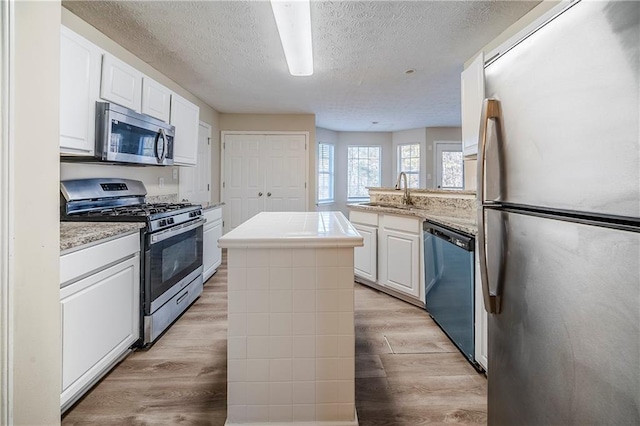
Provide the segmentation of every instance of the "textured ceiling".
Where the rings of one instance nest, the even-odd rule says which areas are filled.
[[[314,58],[314,74],[309,77],[294,77],[289,75],[269,1],[62,1],[64,6],[221,113],[316,113],[316,126],[339,131],[393,131],[423,127],[460,126],[460,73],[466,60],[536,5],[536,1],[312,1],[311,12]],[[416,69],[415,73],[406,75],[406,69]]]

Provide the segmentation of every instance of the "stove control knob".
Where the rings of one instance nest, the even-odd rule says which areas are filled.
[[[172,224],[174,223],[174,219],[172,218],[168,218],[167,220],[167,224],[171,225]]]
[[[197,213],[198,216],[202,215],[202,211],[198,210]]]
[[[192,218],[196,216],[196,213],[194,212],[190,212],[189,215],[190,218]]]
[[[167,222],[165,219],[163,219],[159,221],[159,226],[166,226]]]

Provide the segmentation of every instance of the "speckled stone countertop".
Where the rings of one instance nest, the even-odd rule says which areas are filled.
[[[222,206],[226,203],[222,202],[218,202],[216,203],[203,203],[202,206],[204,211],[205,211],[217,208]]]
[[[411,195],[412,194],[442,195],[466,196],[470,195],[475,196],[476,192],[475,191],[461,190],[454,190],[432,189],[428,189],[424,188],[420,189],[416,188],[410,188]],[[391,188],[385,187],[366,187],[370,192],[374,192],[381,191],[379,192],[393,191],[391,192],[399,191],[395,187]]]
[[[63,255],[96,243],[128,234],[136,233],[146,225],[142,222],[60,222],[60,245],[61,255]]]
[[[414,208],[394,207],[390,205],[386,206],[372,206],[364,204],[349,204],[347,207],[353,210],[358,210],[379,213],[389,213],[416,217],[449,227],[450,228],[475,236],[477,233],[477,220],[469,214],[472,212],[465,212],[464,216],[457,212],[453,212],[449,213],[442,210],[430,210],[418,208]]]

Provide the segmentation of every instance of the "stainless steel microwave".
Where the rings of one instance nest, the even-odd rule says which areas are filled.
[[[165,122],[112,103],[102,102],[96,102],[96,136],[95,157],[99,160],[111,162],[116,162],[166,166],[173,165],[174,159],[174,145],[175,127]]]

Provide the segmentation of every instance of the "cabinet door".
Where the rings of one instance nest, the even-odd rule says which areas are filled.
[[[197,165],[199,114],[199,107],[195,105],[178,95],[172,93],[171,104],[170,124],[175,125],[174,150],[174,164],[192,166]]]
[[[223,228],[222,220],[218,220],[212,228],[212,239],[214,242],[213,251],[214,255],[212,256],[213,264],[213,270],[212,275],[220,265],[222,260],[222,249],[218,247],[218,240],[222,235],[222,226]]]
[[[106,53],[103,58],[100,97],[105,100],[112,102],[139,112],[141,112],[142,81],[142,73],[127,64]]]
[[[95,102],[99,99],[100,81],[100,70],[102,55],[102,51],[95,45],[62,25],[60,44],[60,150],[62,154],[94,155],[95,125]]]
[[[170,107],[171,91],[167,88],[149,77],[144,76],[142,82],[142,105],[141,107],[142,113],[164,121],[168,123],[170,119]]]
[[[380,284],[414,297],[420,297],[420,236],[415,234],[400,231],[383,229],[381,232],[381,245],[382,255],[380,256],[383,263],[381,267],[381,280]]]
[[[208,204],[211,200],[211,127],[205,123],[200,123],[198,135],[198,157],[196,167],[180,167],[179,170],[180,177],[179,182],[179,198],[194,203]]]
[[[222,235],[222,221],[221,217],[222,209],[218,208],[219,209],[209,210],[204,213],[207,220],[204,230],[203,237],[203,278],[205,281],[215,273],[217,268],[221,263],[221,250],[218,246],[218,240]]]
[[[377,245],[378,231],[376,227],[374,227],[358,224],[353,224],[354,228],[360,233],[363,238],[364,245],[361,247],[355,247],[354,254],[354,274],[358,276],[374,282],[377,280]]]
[[[477,155],[478,143],[482,104],[485,96],[484,81],[484,54],[481,52],[470,65],[470,66],[461,73],[461,101],[462,107],[461,111],[462,125],[463,151],[464,156]]]
[[[139,267],[140,259],[138,253],[134,257],[85,278],[61,289],[62,343],[63,350],[62,381],[62,392],[61,401],[63,406],[112,365],[139,337],[140,294]]]

